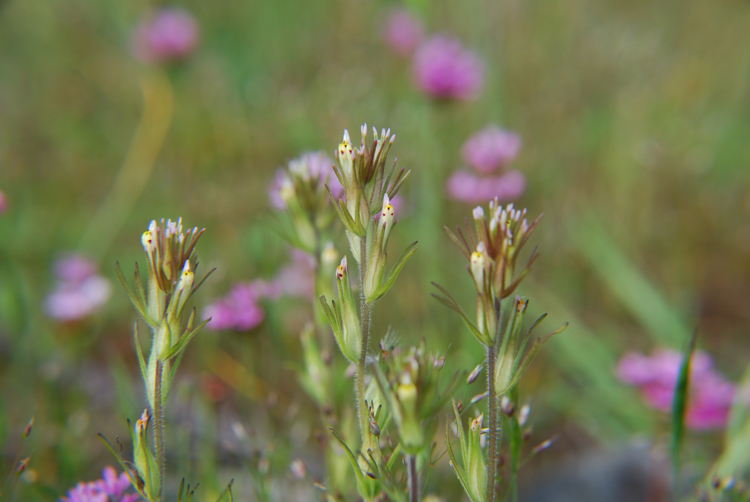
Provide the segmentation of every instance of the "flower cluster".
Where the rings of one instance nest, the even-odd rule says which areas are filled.
[[[286,168],[277,170],[275,179],[271,184],[269,191],[270,200],[274,207],[287,213],[291,221],[292,228],[286,237],[294,246],[309,253],[319,253],[321,243],[320,234],[332,224],[334,215],[331,208],[327,187],[334,199],[343,195],[343,187],[333,173],[333,161],[323,152],[309,152],[289,162]]]
[[[2,190],[0,190],[0,214],[2,214],[7,210],[8,206],[8,201],[6,196]]]
[[[470,137],[463,146],[462,155],[465,162],[474,169],[476,173],[466,170],[459,170],[450,177],[447,183],[447,191],[453,199],[471,203],[482,202],[496,198],[501,201],[511,200],[519,197],[523,194],[525,187],[525,177],[518,171],[505,171],[507,164],[514,160],[520,151],[521,143],[520,136],[512,132],[503,130],[496,126],[492,125]]]
[[[477,98],[482,89],[484,84],[484,64],[474,53],[464,48],[458,40],[444,36],[434,36],[421,44],[415,52],[413,65],[414,77],[418,88],[435,99],[468,101]]]
[[[388,347],[385,341],[381,343],[381,365],[376,367],[376,380],[383,395],[388,403],[398,432],[402,447],[407,453],[416,454],[430,441],[425,438],[424,421],[435,417],[437,413],[449,400],[457,380],[455,374],[441,394],[438,390],[438,379],[445,362],[445,356],[439,357],[434,353],[427,353],[423,341],[420,345],[406,349]]]
[[[445,227],[450,237],[463,253],[469,262],[469,271],[475,283],[478,299],[477,325],[475,335],[483,343],[491,345],[496,336],[498,328],[498,307],[496,303],[509,297],[528,273],[537,255],[533,252],[524,268],[516,275],[516,262],[520,252],[532,234],[541,216],[529,224],[526,218],[526,210],[517,210],[512,203],[503,208],[496,199],[489,203],[489,217],[485,216],[484,208],[477,206],[472,212],[475,225],[476,237],[467,224],[466,234],[458,227],[456,235]]]
[[[440,35],[425,38],[421,21],[406,9],[395,9],[387,16],[382,35],[384,42],[400,57],[413,57],[413,74],[416,85],[424,93],[437,100],[450,100],[469,101],[478,97],[484,85],[485,65],[477,55],[463,46],[456,38]]]
[[[725,380],[713,367],[713,363],[709,355],[698,350],[693,356],[690,368],[690,391],[685,419],[687,426],[696,430],[703,430],[721,428],[726,425],[731,407],[737,390],[734,384]],[[617,377],[624,382],[639,388],[644,399],[649,405],[661,411],[667,412],[671,410],[682,360],[682,356],[677,350],[661,349],[653,352],[650,357],[634,352],[627,353],[620,361],[617,368]]]
[[[200,37],[198,24],[192,15],[182,8],[172,7],[160,9],[144,18],[134,30],[132,42],[133,52],[137,59],[145,63],[161,63],[175,61],[185,58],[194,50],[198,43]]]
[[[147,365],[141,350],[137,332],[136,338],[139,360],[146,382],[147,393],[151,409],[155,409],[155,384],[159,363],[164,365],[161,377],[162,401],[166,400],[171,385],[170,361],[183,352],[190,340],[209,320],[194,327],[195,309],[191,313],[183,329],[183,317],[187,302],[203,281],[194,286],[197,267],[197,257],[193,250],[205,229],[194,228],[183,232],[182,218],[175,222],[170,220],[152,221],[147,231],[142,234],[141,241],[148,259],[148,278],[145,290],[136,264],[135,281],[135,291],[130,290],[118,264],[117,272],[136,310],[152,330],[152,342]]]
[[[67,496],[60,499],[63,502],[140,502],[142,498],[137,494],[130,494],[126,493],[131,484],[130,478],[126,472],[121,473],[118,477],[116,470],[110,466],[106,466],[102,472],[102,479],[95,481],[86,483],[82,482],[77,485],[68,492]]]
[[[103,306],[111,296],[111,284],[109,280],[99,274],[95,263],[89,259],[79,254],[70,254],[57,261],[54,268],[57,279],[57,284],[54,291],[45,299],[45,311],[49,316],[62,321],[73,321],[85,318]]]
[[[395,53],[402,57],[410,57],[423,39],[423,30],[422,23],[406,9],[401,8],[392,10],[387,17],[382,35],[385,42]]]

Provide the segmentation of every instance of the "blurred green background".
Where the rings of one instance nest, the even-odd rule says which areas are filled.
[[[399,136],[390,154],[413,173],[402,192],[407,207],[391,239],[395,250],[416,239],[421,247],[391,293],[376,306],[375,340],[391,325],[406,344],[425,338],[429,349],[448,350],[448,370],[472,369],[483,353],[458,320],[429,297],[431,280],[447,286],[470,311],[474,288],[462,257],[445,235],[441,225],[456,226],[472,208],[445,198],[444,180],[461,163],[460,146],[473,133],[492,122],[520,133],[524,147],[514,166],[528,177],[527,192],[516,204],[545,215],[532,240],[542,254],[522,292],[531,298],[532,313],[549,312],[548,330],[567,320],[572,327],[549,344],[526,378],[521,393],[534,396],[535,442],[561,433],[560,443],[542,463],[591,445],[618,444],[639,433],[657,442],[668,430],[668,419],[645,408],[636,392],[616,382],[613,366],[625,351],[680,346],[689,331],[700,329],[699,345],[714,356],[721,371],[736,382],[744,370],[750,348],[747,336],[750,290],[750,10],[748,2],[567,0],[440,1],[416,0],[409,6],[423,19],[428,32],[455,35],[487,61],[487,81],[480,99],[467,103],[434,103],[414,88],[410,65],[390,52],[381,39],[382,23],[393,2],[260,0],[180,3],[197,17],[202,32],[200,46],[186,62],[163,70],[141,66],[130,53],[130,33],[150,4],[141,1],[0,0],[0,186],[10,205],[0,217],[0,439],[3,473],[9,472],[22,427],[35,414],[32,466],[21,484],[18,500],[53,500],[79,481],[95,479],[104,465],[114,463],[95,435],[128,437],[124,417],[136,418],[144,404],[130,336],[134,314],[113,272],[115,259],[128,271],[143,256],[139,238],[152,218],[183,216],[186,225],[207,228],[198,250],[202,262],[218,269],[194,300],[199,308],[229,290],[233,282],[272,277],[288,260],[287,247],[269,225],[267,188],[275,169],[305,151],[324,149],[332,155],[345,127],[355,134],[361,123],[390,128]],[[267,319],[250,333],[202,332],[188,352],[173,396],[170,469],[200,481],[205,500],[232,477],[248,477],[242,465],[260,465],[266,456],[277,484],[289,477],[288,463],[296,456],[314,464],[319,455],[316,433],[324,429],[292,370],[301,360],[297,331],[310,314],[304,301],[266,303]],[[83,322],[64,325],[45,316],[41,304],[53,286],[52,262],[67,250],[93,255],[116,288],[105,309]],[[461,490],[443,460],[431,491],[455,501]],[[689,454],[699,464],[720,448],[721,434],[701,434]],[[248,446],[239,448],[230,432],[237,423],[248,427]],[[133,165],[120,192],[109,192],[124,165]],[[140,126],[146,90],[154,100],[153,114]],[[254,500],[244,481],[238,481],[238,500]],[[146,146],[134,153],[136,134],[147,134]],[[300,493],[313,496],[308,482],[294,482]]]

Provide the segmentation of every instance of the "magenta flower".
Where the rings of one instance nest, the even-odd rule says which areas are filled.
[[[139,502],[141,499],[138,494],[127,494],[126,492],[131,485],[131,483],[125,471],[118,476],[114,468],[107,466],[103,471],[103,479],[87,483],[81,482],[73,488],[69,490],[67,496],[60,499],[63,502]]]
[[[736,393],[735,385],[724,380],[722,376],[714,371],[712,360],[706,353],[699,351],[694,354],[690,374],[690,393],[686,415],[686,423],[691,429],[700,430],[720,428],[726,425],[731,407]],[[638,387],[645,401],[651,406],[661,411],[667,412],[671,410],[681,362],[681,354],[673,350],[660,349],[656,351],[649,357],[638,353],[630,352],[620,360],[617,370],[617,377],[624,382]]]
[[[443,36],[436,36],[422,43],[416,51],[413,66],[416,83],[420,90],[437,99],[450,100],[471,100],[478,96],[483,86],[484,80],[484,66],[481,60],[472,52],[465,49],[459,41]]]
[[[111,294],[111,282],[103,276],[98,275],[96,265],[82,255],[70,254],[57,261],[55,265],[55,274],[58,280],[55,290],[45,300],[45,310],[49,316],[62,321],[72,321],[84,318],[96,311],[107,302]]]
[[[211,321],[207,324],[208,328],[215,330],[231,329],[237,331],[248,331],[259,325],[263,321],[265,314],[258,302],[266,292],[269,285],[263,281],[256,281],[250,283],[238,284],[223,298],[206,307],[204,311],[204,319],[210,317]]]
[[[8,207],[8,202],[6,197],[4,193],[0,190],[0,214],[4,213],[7,209]]]
[[[307,152],[301,155],[300,157],[289,162],[288,169],[277,169],[274,181],[269,185],[269,196],[272,206],[281,210],[286,209],[286,203],[281,195],[281,191],[284,186],[292,183],[290,175],[300,176],[306,179],[318,178],[320,188],[327,184],[331,190],[333,196],[337,199],[341,197],[343,193],[343,187],[335,174],[333,170],[333,162],[329,156],[323,151],[316,152]]]
[[[409,10],[401,8],[392,10],[388,15],[385,24],[383,32],[383,39],[390,48],[397,54],[402,57],[409,57],[421,42],[423,38],[423,30],[421,22],[411,14]]]
[[[184,9],[175,7],[160,9],[144,18],[134,30],[132,42],[133,52],[136,58],[145,63],[156,63],[174,61],[182,59],[189,55],[197,46],[199,39],[199,27],[193,16]]]
[[[489,174],[503,167],[516,158],[521,148],[521,139],[519,135],[513,132],[504,130],[494,125],[490,125],[472,136],[465,142],[462,151],[463,159],[472,167],[483,174]]]
[[[447,190],[450,197],[457,200],[469,203],[484,203],[497,197],[500,203],[516,199],[522,195],[525,189],[525,176],[518,171],[509,171],[499,176],[493,176],[481,177],[467,171],[457,171],[447,180]]]

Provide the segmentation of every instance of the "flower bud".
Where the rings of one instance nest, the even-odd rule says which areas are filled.
[[[484,241],[480,241],[475,251],[471,254],[470,270],[476,284],[477,290],[482,295],[485,291],[486,276],[488,275],[490,267],[490,258],[486,255],[487,251]]]

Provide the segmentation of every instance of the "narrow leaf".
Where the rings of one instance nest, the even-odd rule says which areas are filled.
[[[684,422],[687,405],[690,384],[689,380],[691,363],[695,348],[697,337],[697,328],[686,342],[683,351],[683,356],[679,374],[675,389],[672,407],[672,435],[671,454],[673,477],[673,492],[678,493],[680,473],[679,464],[680,452],[684,435]]]

